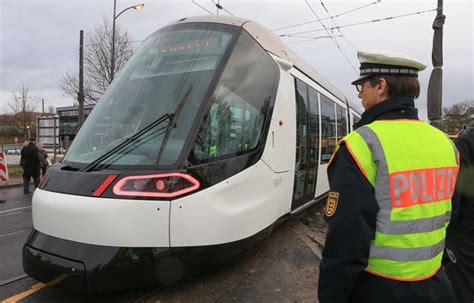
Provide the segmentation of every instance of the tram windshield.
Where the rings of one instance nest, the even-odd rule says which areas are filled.
[[[169,165],[176,162],[183,148],[184,144],[214,79],[223,62],[224,57],[235,34],[230,30],[214,24],[204,24],[197,26],[172,27],[157,32],[147,39],[129,61],[124,69],[106,91],[88,118],[72,144],[63,162],[72,166],[83,166],[93,162],[131,137],[158,118],[168,114],[175,116],[174,125],[169,127],[169,121],[161,124],[147,132],[118,152],[104,160],[103,164],[139,166],[160,165]]]

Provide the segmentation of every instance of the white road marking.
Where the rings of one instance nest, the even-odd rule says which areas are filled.
[[[13,212],[17,212],[29,209],[31,209],[31,206],[26,206],[28,207],[22,207],[8,210],[2,211],[0,211],[0,215],[3,214],[11,213]]]

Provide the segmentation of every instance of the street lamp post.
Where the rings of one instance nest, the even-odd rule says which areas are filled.
[[[142,3],[135,5],[129,7],[121,11],[120,13],[116,14],[116,0],[114,0],[113,20],[112,29],[112,43],[111,50],[112,48],[111,57],[111,81],[112,83],[114,77],[115,63],[115,21],[121,14],[130,9],[140,9],[144,7],[144,3]]]

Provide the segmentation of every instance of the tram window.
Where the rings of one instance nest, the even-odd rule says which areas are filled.
[[[337,111],[337,141],[341,140],[347,133],[347,112],[342,106],[338,105],[336,105]]]
[[[328,163],[334,151],[336,144],[336,128],[335,107],[335,103],[325,96],[320,93],[321,101],[321,115],[322,123],[321,154],[321,164]]]
[[[307,157],[306,156],[309,131],[308,118],[308,104],[307,85],[299,79],[296,79],[296,88],[297,92],[296,97],[298,114],[297,112],[297,131],[296,154],[296,162],[300,164],[303,168],[306,164]]]
[[[64,161],[71,163],[90,163],[126,140],[164,115],[177,112],[177,105],[182,104],[174,128],[167,128],[168,120],[155,127],[114,155],[106,159],[104,163],[135,169],[137,165],[150,166],[175,164],[184,149],[185,143],[203,104],[207,102],[206,96],[213,81],[219,73],[226,53],[236,32],[232,29],[225,26],[204,24],[202,25],[187,25],[159,31],[146,39],[101,98],[72,144]],[[169,130],[169,136],[164,144],[165,130]]]
[[[190,162],[206,162],[218,158],[245,153],[256,149],[259,145],[263,130],[266,116],[274,96],[274,87],[279,75],[274,62],[268,55],[246,32],[242,32],[213,95],[209,112],[205,116],[196,139],[190,158]]]
[[[314,148],[318,149],[319,147],[319,113],[318,98],[318,94],[316,90],[310,87],[308,87],[309,102],[309,106],[311,122],[310,125],[311,125],[312,133],[315,136],[311,138],[311,145],[315,147]]]
[[[308,149],[309,123],[308,119],[309,117],[307,85],[299,79],[296,79],[297,124],[296,146],[296,166],[294,188],[294,201],[303,198],[305,193],[305,184],[307,171],[308,167],[307,163],[308,159],[307,155]]]
[[[318,95],[317,91],[311,87],[308,86],[309,106],[309,126],[310,130],[309,143],[309,162],[308,185],[306,191],[307,196],[314,197],[314,192],[316,187],[317,173],[318,163],[319,159],[319,116]]]

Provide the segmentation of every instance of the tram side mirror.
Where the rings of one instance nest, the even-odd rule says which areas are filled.
[[[277,57],[275,57],[275,60],[283,70],[287,71],[291,69],[293,66],[294,65],[290,62],[284,59]]]

